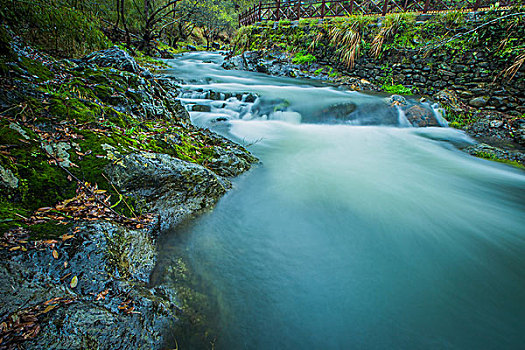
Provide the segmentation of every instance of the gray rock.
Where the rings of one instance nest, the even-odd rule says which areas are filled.
[[[405,114],[407,119],[413,126],[424,127],[436,126],[440,126],[440,125],[434,114],[430,109],[426,108],[421,105],[415,105],[405,110]]]
[[[5,315],[15,310],[40,304],[53,298],[75,299],[71,304],[61,304],[38,319],[42,330],[37,338],[24,342],[24,349],[58,348],[67,349],[93,348],[100,349],[136,349],[140,348],[161,349],[165,340],[162,330],[173,328],[178,321],[176,314],[181,307],[175,298],[169,299],[161,296],[147,285],[156,262],[156,247],[151,230],[133,230],[107,222],[84,223],[80,221],[71,232],[75,237],[66,244],[57,244],[58,259],[54,258],[48,249],[16,253],[1,251],[0,277],[4,283],[0,284],[0,296],[3,302],[0,306],[0,314]],[[119,308],[125,300],[134,309],[132,314],[123,313]],[[69,287],[72,276],[77,276],[79,282],[75,289]],[[105,297],[96,297],[105,290]]]
[[[71,149],[71,144],[64,142],[54,143],[46,144],[42,143],[42,148],[50,155],[57,159],[62,159],[59,162],[60,165],[67,168],[71,166],[70,156],[67,150]]]
[[[387,101],[390,106],[407,106],[408,104],[408,103],[405,97],[398,95],[391,95],[387,100]]]
[[[211,112],[211,106],[207,105],[202,105],[196,104],[191,107],[192,112],[193,111],[200,112]]]
[[[483,97],[478,97],[474,98],[469,101],[469,105],[475,107],[482,107],[486,106],[489,100],[489,98],[485,96],[481,96]]]
[[[14,175],[10,169],[6,169],[0,165],[0,185],[4,186],[5,187],[14,189],[18,188],[18,182],[19,182],[18,178]]]
[[[490,127],[493,128],[500,128],[504,123],[503,121],[499,120],[494,120],[490,121]]]
[[[481,143],[468,147],[462,150],[474,156],[485,158],[492,160],[497,160],[495,159],[504,160],[515,161],[523,163],[525,160],[525,153],[515,150],[507,149],[503,149],[499,147],[492,146],[485,143]]]
[[[158,213],[161,218],[160,224],[162,229],[166,229],[180,222],[194,212],[214,205],[220,196],[224,194],[231,186],[230,182],[200,165],[181,160],[164,154],[142,152],[126,155],[116,164],[112,164],[105,170],[112,182],[128,194],[141,201],[150,211]]]
[[[134,73],[138,74],[142,72],[142,70],[133,57],[131,56],[125,51],[116,47],[112,47],[112,48],[104,50],[94,52],[90,54],[83,58],[84,62],[96,64],[101,67],[112,67],[117,69]]]
[[[16,123],[10,123],[9,126],[12,129],[18,132],[24,139],[29,140],[30,138],[26,132],[26,131],[23,130],[21,126]]]
[[[457,95],[453,90],[445,89],[440,91],[433,96],[435,100],[439,102],[442,105],[447,107],[451,110],[456,113],[460,113],[463,111],[463,107],[461,102]]]

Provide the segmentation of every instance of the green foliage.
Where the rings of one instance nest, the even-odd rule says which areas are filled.
[[[450,127],[461,129],[462,128],[473,123],[479,119],[476,115],[470,112],[466,111],[460,113],[453,111],[449,106],[445,105],[446,116],[446,120],[448,121]]]
[[[390,84],[383,84],[381,87],[384,91],[389,93],[403,95],[413,95],[412,89],[404,86],[401,84],[392,85]]]
[[[296,54],[292,60],[293,63],[298,64],[310,64],[316,61],[316,57],[311,54],[301,51]]]
[[[29,2],[21,0],[0,0],[0,16],[5,19],[7,24],[23,37],[26,41],[34,46],[54,55],[64,57],[76,57],[81,56],[91,51],[109,47],[110,43],[100,29],[100,25],[95,18],[87,16],[80,11],[70,7],[64,6],[59,3],[40,0]]]
[[[513,166],[520,169],[525,170],[525,166],[519,162],[501,158],[499,158],[496,154],[488,152],[482,151],[477,151],[474,156],[481,158],[506,164]]]

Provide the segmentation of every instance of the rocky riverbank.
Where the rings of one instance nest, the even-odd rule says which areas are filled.
[[[419,95],[420,100],[438,104],[444,118],[448,120],[449,126],[464,130],[467,134],[480,143],[463,149],[472,155],[492,160],[500,161],[521,167],[525,164],[525,117],[518,117],[494,110],[486,110],[469,105],[469,100],[462,97],[454,90],[444,89],[435,93]],[[331,74],[332,68],[327,62],[316,62],[300,63],[294,62],[294,56],[286,52],[276,50],[246,51],[239,55],[228,57],[223,64],[224,69],[235,69],[251,71],[272,75],[306,79],[319,80],[341,88],[357,91],[376,93],[390,93],[384,87],[359,76],[346,73]],[[438,121],[425,109],[407,101],[403,96],[393,95],[388,101],[394,107],[402,109],[413,126],[439,126]]]
[[[173,331],[189,322],[193,328],[188,336],[209,345],[210,339],[195,301],[201,298],[182,259],[174,257],[170,270],[154,284],[149,281],[157,260],[157,242],[163,231],[212,206],[231,187],[230,178],[248,170],[256,160],[244,148],[213,133],[193,126],[186,111],[178,100],[178,82],[173,78],[154,74],[143,68],[127,53],[117,48],[96,52],[78,60],[57,60],[25,45],[5,28],[1,28],[0,86],[0,194],[0,278],[5,282],[0,285],[0,349],[22,348],[158,349],[176,345],[177,335]]]

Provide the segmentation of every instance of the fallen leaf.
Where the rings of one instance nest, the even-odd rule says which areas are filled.
[[[69,235],[65,234],[61,236],[63,242],[64,241],[65,241],[69,239],[74,238],[74,235]]]
[[[109,293],[109,289],[107,289],[97,295],[96,299],[97,301],[103,299],[105,299],[105,296]]]
[[[47,244],[55,244],[59,242],[55,240],[45,240],[43,241],[42,242],[42,243]]]
[[[71,288],[75,288],[77,286],[78,282],[78,277],[76,276],[74,276],[71,281],[70,284]]]
[[[68,267],[68,263],[66,260],[64,263],[64,268],[67,268]]]
[[[9,251],[15,251],[21,249],[21,246],[17,246],[10,248]]]
[[[55,304],[57,304],[55,303],[59,301],[63,298],[58,297],[54,297],[56,298],[53,298],[45,302],[44,301],[44,305]]]
[[[52,304],[54,305],[49,305],[44,309],[43,313],[47,313],[52,310],[59,305],[55,304]]]
[[[55,259],[58,259],[59,255],[57,251],[58,250],[54,250],[53,249],[52,254]]]

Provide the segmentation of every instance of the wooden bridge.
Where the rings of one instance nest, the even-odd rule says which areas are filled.
[[[514,0],[503,0],[499,1],[491,0],[335,0],[331,1],[323,0],[276,0],[272,1],[261,1],[256,5],[239,15],[239,26],[248,25],[262,21],[296,20],[302,18],[315,18],[338,17],[361,14],[368,15],[385,15],[389,13],[411,12],[424,13],[438,11],[463,10],[475,11],[481,8],[486,8],[499,2],[500,7],[513,5]]]

